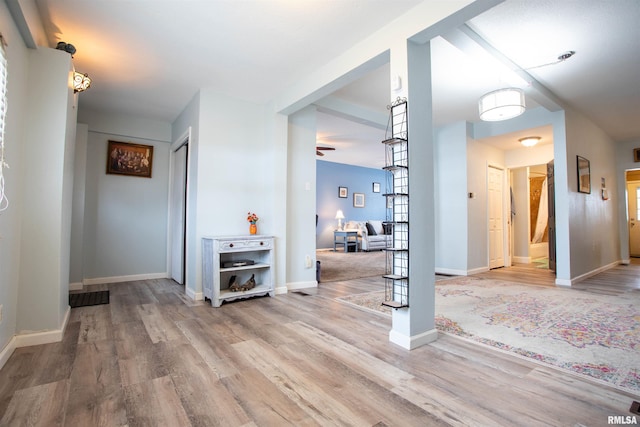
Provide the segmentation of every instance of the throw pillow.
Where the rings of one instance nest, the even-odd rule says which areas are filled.
[[[370,220],[367,222],[369,222],[377,234],[382,234],[385,232],[384,231],[381,220]]]
[[[377,234],[373,226],[368,222],[367,221],[366,226],[368,235],[373,236],[377,235]]]
[[[392,224],[388,223],[383,223],[384,233],[386,235],[391,235],[392,233]]]

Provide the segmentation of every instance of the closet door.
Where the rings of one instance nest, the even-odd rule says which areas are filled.
[[[184,144],[172,154],[172,176],[171,189],[170,212],[170,266],[171,278],[178,283],[184,285],[185,242],[186,230],[186,192],[187,170],[187,155],[188,145]]]

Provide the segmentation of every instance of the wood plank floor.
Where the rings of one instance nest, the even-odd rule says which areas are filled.
[[[381,278],[374,278],[321,284],[318,290],[233,302],[217,308],[185,298],[182,287],[169,280],[150,280],[91,287],[91,290],[110,289],[111,304],[73,309],[63,342],[17,349],[0,372],[0,426],[284,426],[323,426],[334,425],[371,426],[606,426],[608,415],[630,415],[629,408],[637,396],[442,334],[436,342],[409,352],[388,342],[391,319],[337,302],[334,297],[384,288]]]
[[[628,292],[640,291],[640,258],[632,258],[630,264],[626,265],[621,264],[574,284],[572,289],[600,294],[619,295]],[[515,264],[510,267],[493,269],[473,276],[477,277],[509,281],[540,286],[550,286],[555,287],[555,273],[547,269],[538,268],[540,264],[532,263],[528,264]]]

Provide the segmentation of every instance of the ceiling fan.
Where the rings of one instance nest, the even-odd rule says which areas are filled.
[[[323,151],[334,151],[335,149],[334,147],[318,146],[316,146],[316,154],[319,156],[324,156],[324,153],[320,152]]]

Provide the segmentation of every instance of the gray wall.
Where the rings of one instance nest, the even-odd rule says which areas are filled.
[[[435,217],[436,271],[451,274],[466,274],[467,268],[468,236],[467,219],[468,215],[467,184],[467,128],[465,122],[459,122],[436,130],[435,163]]]
[[[167,265],[168,159],[171,125],[166,123],[118,115],[99,114],[82,110],[78,120],[88,125],[86,160],[83,248],[82,268],[84,281],[88,283],[128,280],[140,275],[166,275]],[[106,165],[108,140],[154,146],[152,177],[146,178],[106,174]],[[80,268],[74,264],[74,270]]]
[[[613,188],[617,188],[616,159],[615,143],[595,125],[579,113],[568,110],[566,114],[567,153],[566,166],[568,173],[567,189],[568,188],[570,258],[570,278],[574,280],[620,260],[620,237],[618,233],[618,202],[619,194],[612,192],[610,199],[604,202],[601,196],[601,179],[604,178],[607,185]],[[576,158],[577,154],[590,160],[591,178],[591,194],[578,193],[577,187]]]
[[[8,100],[9,106],[6,117],[5,138],[5,158],[10,167],[3,170],[5,181],[5,191],[11,206],[0,214],[0,303],[3,307],[3,318],[0,324],[0,354],[15,334],[18,314],[18,299],[20,259],[21,207],[23,203],[22,178],[26,168],[22,166],[23,126],[28,106],[27,102],[28,52],[11,18],[5,2],[0,2],[0,26],[2,33],[8,44],[6,48],[8,60]]]
[[[24,162],[22,190],[25,194],[21,212],[20,281],[18,304],[17,331],[23,332],[54,330],[61,327],[68,308],[68,292],[70,231],[72,174],[75,137],[75,124],[68,130],[68,123],[75,123],[74,93],[68,84],[72,58],[64,52],[46,48],[28,51],[29,71],[29,88],[26,98],[27,106],[25,127],[23,131],[22,147]]]

